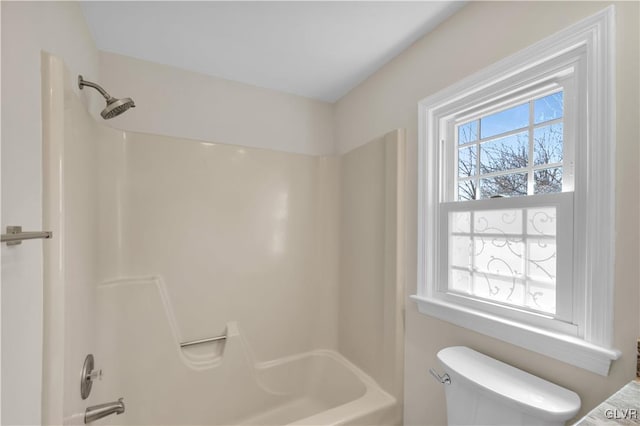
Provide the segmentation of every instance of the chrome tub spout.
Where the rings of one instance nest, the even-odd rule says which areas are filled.
[[[88,407],[85,412],[84,421],[85,424],[89,423],[107,416],[116,413],[117,415],[121,414],[125,412],[125,405],[123,401],[123,398],[119,398],[118,401],[111,402]]]

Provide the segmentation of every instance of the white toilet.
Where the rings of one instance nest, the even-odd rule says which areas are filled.
[[[438,352],[437,356],[447,375],[441,378],[445,387],[448,425],[562,425],[577,414],[581,404],[579,396],[575,393],[538,377],[465,347],[449,347]]]

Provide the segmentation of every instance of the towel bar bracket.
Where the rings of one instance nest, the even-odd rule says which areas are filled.
[[[21,244],[23,240],[38,239],[48,239],[52,238],[52,232],[47,231],[39,232],[23,232],[21,226],[7,226],[6,231],[7,233],[1,235],[1,242],[7,243],[7,246],[12,246]]]

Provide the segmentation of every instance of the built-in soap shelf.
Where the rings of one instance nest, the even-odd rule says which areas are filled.
[[[171,335],[163,344],[174,345],[181,361],[190,368],[197,370],[202,370],[214,368],[221,364],[224,355],[229,349],[234,348],[242,353],[244,347],[240,339],[239,327],[235,321],[227,322],[223,331],[212,329],[213,338],[189,339],[183,337],[174,312],[172,302],[162,277],[158,275],[148,275],[146,276],[120,277],[103,281],[98,287],[102,291],[116,290],[127,291],[138,289],[134,294],[145,288],[154,290],[159,297],[162,311],[166,319]],[[131,300],[132,294],[126,293],[121,296]],[[145,301],[149,298],[153,296],[147,295]]]
[[[195,340],[184,341],[179,344],[184,359],[192,366],[196,368],[208,368],[213,367],[221,363],[227,345],[232,343],[239,335],[237,323],[233,322],[228,322],[224,333],[218,336]]]

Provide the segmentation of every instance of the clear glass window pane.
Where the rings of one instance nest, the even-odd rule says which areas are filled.
[[[522,132],[517,134],[483,143],[480,146],[480,170],[481,174],[485,174],[527,167],[528,163],[529,149],[529,137],[527,132]]]
[[[458,151],[458,177],[467,177],[472,176],[476,174],[476,145],[470,147],[460,148]]]
[[[549,164],[554,163],[561,163],[563,159],[563,122],[541,127],[534,129],[534,157],[535,165]]]
[[[477,120],[458,126],[458,143],[461,144],[469,143],[478,140],[478,120]]]
[[[466,201],[475,200],[477,191],[476,185],[475,181],[468,180],[466,181],[459,182],[458,187],[458,201]]]
[[[534,102],[534,115],[535,119],[533,123],[538,124],[543,122],[563,117],[563,92],[558,92],[539,99]]]
[[[509,174],[488,178],[484,178],[480,180],[480,194],[482,199],[498,196],[508,197],[521,196],[527,195],[527,173],[518,173],[514,174]]]
[[[481,134],[481,139],[483,139],[528,126],[529,122],[529,104],[525,103],[497,113],[481,118],[480,122]]]
[[[534,171],[534,194],[555,193],[562,192],[562,170],[561,166],[556,168],[548,168]]]

